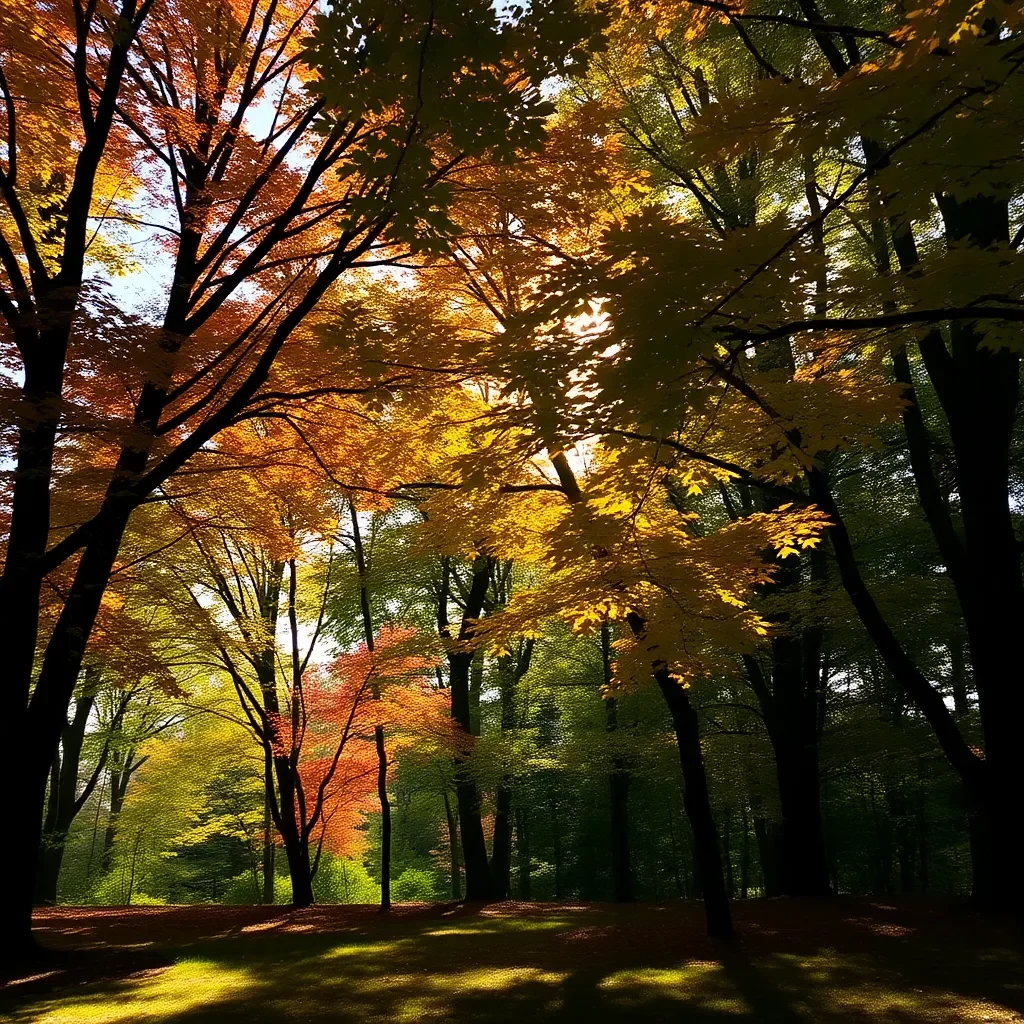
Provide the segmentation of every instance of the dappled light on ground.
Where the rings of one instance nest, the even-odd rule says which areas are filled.
[[[851,900],[815,906],[783,901],[752,902],[737,907],[742,937],[732,946],[719,946],[704,938],[699,905],[579,906],[399,907],[390,919],[367,908],[318,907],[299,912],[266,908],[170,908],[160,911],[58,911],[41,915],[40,924],[51,942],[87,950],[63,968],[27,973],[23,984],[9,985],[1,1009],[14,1024],[148,1024],[282,1021],[306,1022],[529,1021],[643,1022],[821,1024],[868,1020],[891,1024],[1024,1021],[1024,960],[1014,931],[920,902],[889,909]],[[120,955],[126,958],[120,973],[113,969]]]

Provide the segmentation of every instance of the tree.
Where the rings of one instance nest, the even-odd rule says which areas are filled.
[[[5,846],[7,875],[29,877],[35,856],[46,776],[90,632],[132,511],[232,422],[318,386],[274,379],[273,366],[295,331],[341,274],[361,261],[374,263],[428,240],[442,224],[448,178],[466,160],[496,147],[508,157],[536,137],[540,82],[581,52],[574,46],[593,24],[562,5],[544,5],[503,31],[489,7],[455,2],[435,15],[412,3],[391,20],[375,18],[372,6],[338,4],[318,22],[310,57],[324,66],[320,77],[308,70],[301,53],[315,16],[306,4],[125,2],[16,9],[5,18],[12,28],[3,59],[4,128],[8,142],[3,175],[3,314],[7,344],[23,369],[23,385],[7,392],[17,439],[1,610],[12,631],[10,700],[18,746],[11,754],[25,776],[11,812],[17,841]],[[120,219],[139,224],[137,212],[124,210],[110,177],[120,175],[155,198],[157,231],[166,238],[170,285],[162,311],[148,323],[113,318],[111,305],[89,295],[90,243]],[[88,430],[88,465],[105,467],[69,525],[53,514],[72,492],[61,454],[79,425]],[[29,906],[21,885],[4,902],[3,934],[13,953],[30,947]],[[41,629],[41,596],[46,575],[66,570],[74,576],[50,629]],[[43,85],[59,92],[75,116],[65,127],[52,119]],[[108,406],[88,383],[110,376],[128,399]],[[379,24],[369,43],[352,25]],[[272,110],[269,128],[255,111]]]
[[[377,792],[381,816],[381,910],[386,912],[390,909],[391,833],[391,810],[387,790],[388,764],[383,723],[378,721],[374,727],[374,740],[378,766],[377,777]],[[350,499],[349,504],[352,532],[352,542],[359,582],[359,601],[365,641],[367,651],[372,653],[374,649],[374,630],[368,584],[368,563],[361,535],[358,513],[354,502]],[[371,692],[374,699],[379,701],[381,696],[379,684],[375,678],[372,684]]]
[[[111,738],[109,733],[79,793],[81,760],[87,727],[93,710],[99,681],[97,668],[91,666],[86,669],[81,694],[75,702],[74,714],[62,732],[59,747],[54,750],[40,850],[40,862],[36,871],[34,903],[55,905],[57,898],[57,888],[68,832],[74,819],[90,797],[106,766]]]
[[[690,442],[709,433],[692,425],[681,433],[671,410],[651,433],[652,443],[677,443],[710,466],[726,467],[763,489],[773,478],[792,481],[829,516],[840,579],[888,667],[925,718],[977,804],[990,836],[977,850],[976,896],[991,906],[993,879],[1009,877],[1004,852],[1018,845],[1017,818],[1004,812],[1020,773],[1006,724],[1020,719],[1018,687],[1010,686],[1003,645],[1022,591],[1010,493],[1015,485],[1010,456],[1020,378],[1014,342],[1019,317],[1007,301],[1019,288],[1019,262],[1012,257],[1009,202],[1019,191],[1019,164],[1003,147],[1019,134],[1017,24],[1000,9],[956,5],[903,19],[883,15],[867,24],[829,23],[812,3],[800,5],[806,22],[751,9],[717,27],[718,15],[684,4],[651,29],[661,48],[688,33],[701,64],[726,35],[747,52],[747,77],[761,79],[749,94],[721,75],[687,111],[688,85],[662,73],[662,118],[676,100],[690,163],[680,168],[652,130],[638,136],[637,144],[660,161],[664,174],[686,174],[695,155],[716,174],[710,187],[695,170],[687,186],[716,228],[728,206],[717,187],[730,160],[755,170],[770,158],[777,175],[801,153],[807,210],[747,232],[737,274],[714,262],[737,255],[726,237],[683,240],[679,225],[665,226],[674,265],[710,268],[704,294],[689,281],[668,288],[670,315],[688,340],[684,358],[724,392],[718,443]],[[913,480],[971,641],[985,725],[984,764],[872,595],[830,478],[843,450],[870,441],[872,417],[902,419]],[[638,221],[626,250],[609,245],[608,254],[642,253],[624,305],[608,311],[633,346],[631,360],[641,367],[662,347],[650,330],[657,302],[633,305],[658,269],[649,255],[660,245]],[[732,395],[747,420],[767,427],[753,459],[739,443],[745,429],[726,412]],[[935,468],[936,437],[949,437],[952,485],[944,496]],[[959,172],[936,171],[935,147],[965,156]],[[798,30],[786,37],[810,65],[799,67],[771,22]],[[772,355],[794,374],[790,388],[771,375]],[[921,413],[925,390],[937,397],[931,427]],[[940,232],[945,248],[924,241],[932,230]],[[683,379],[687,371],[676,361],[668,379]],[[905,124],[888,116],[897,107],[909,115]]]

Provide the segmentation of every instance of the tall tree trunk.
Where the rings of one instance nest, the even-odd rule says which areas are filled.
[[[510,893],[512,822],[512,797],[508,775],[504,773],[495,793],[495,811],[490,870],[493,896],[498,899],[507,899]],[[498,665],[500,685],[501,711],[501,731],[504,737],[511,732],[515,724],[514,709],[515,687],[518,677],[511,658],[501,657]]]
[[[36,868],[33,902],[37,905],[55,905],[58,879],[62,859],[64,842],[58,835],[57,824],[59,811],[62,768],[69,770],[68,766],[62,764],[62,751],[59,744],[54,750],[48,785],[48,794]]]
[[[391,905],[390,883],[392,830],[391,808],[387,790],[387,775],[388,765],[383,726],[379,722],[374,727],[375,748],[378,762],[377,791],[381,814],[381,863],[380,867],[381,885],[381,911],[387,912]],[[354,502],[349,500],[354,546],[360,583],[360,603],[366,646],[371,653],[374,649],[374,629],[369,595],[368,574],[368,565],[362,541],[358,515]],[[375,679],[372,685],[372,695],[374,700],[379,702],[381,698],[379,686]]]
[[[26,766],[20,779],[12,779],[7,796],[7,820],[12,827],[0,845],[3,849],[2,864],[3,876],[11,880],[0,906],[0,963],[8,963],[36,956],[39,952],[32,935],[33,878],[42,832],[42,809],[46,796],[47,772],[32,769],[33,760],[27,747],[31,745],[31,739],[23,734],[8,738],[8,753],[14,763]]]
[[[274,757],[274,764],[279,796],[280,820],[279,828],[287,860],[292,890],[292,906],[302,909],[315,903],[312,887],[311,866],[308,840],[303,834],[297,813],[296,801],[297,797],[292,767],[287,757]]]
[[[91,666],[86,669],[83,694],[75,702],[74,715],[62,731],[60,744],[54,751],[50,775],[50,792],[41,839],[35,879],[35,903],[45,905],[56,905],[58,884],[68,833],[73,822],[91,794],[105,766],[109,741],[81,793],[78,789],[82,750],[87,726],[93,708],[99,677],[97,670]]]
[[[670,712],[676,736],[683,777],[683,800],[694,838],[696,864],[700,873],[708,935],[715,938],[730,938],[733,932],[729,902],[727,897],[717,834],[711,810],[707,780],[700,743],[699,722],[685,689],[670,677],[668,667],[660,666],[655,669],[655,677]]]
[[[465,879],[466,900],[483,901],[492,898],[492,884],[481,817],[480,796],[468,762],[468,756],[472,741],[470,701],[470,673],[474,655],[465,651],[451,651],[448,656],[452,716],[461,731],[463,748],[453,760]],[[472,579],[463,609],[463,617],[458,636],[463,643],[472,639],[475,621],[480,617],[490,581],[492,561],[488,556],[480,555],[474,561]],[[449,576],[449,563],[443,559],[443,584],[438,606],[438,629],[442,638],[451,635],[447,615]]]
[[[753,821],[755,839],[758,851],[758,860],[761,872],[762,895],[770,898],[783,895],[782,874],[780,868],[782,861],[782,831],[781,824],[769,819],[762,814],[756,814]]]
[[[782,888],[787,895],[816,897],[830,895],[830,888],[820,798],[820,780],[817,743],[801,744],[787,740],[777,747],[777,767],[782,815]]]
[[[271,906],[275,901],[275,854],[276,848],[270,796],[265,785],[264,800],[263,842],[262,867],[262,904]],[[273,786],[272,779],[264,781]]]
[[[496,791],[494,827],[490,868],[493,895],[500,900],[510,895],[512,819],[511,813],[512,799],[509,775],[504,773]],[[525,675],[531,663],[534,641],[528,639],[521,642],[518,657],[503,655],[498,658],[498,670],[501,706],[500,728],[503,737],[509,736],[516,726],[516,694],[518,683]]]
[[[769,671],[762,670],[761,663],[755,656],[744,656],[747,679],[758,700],[774,755],[782,821],[780,891],[791,896],[812,897],[827,896],[830,890],[821,806],[819,756],[820,726],[823,719],[822,628],[817,623],[788,631],[788,615],[776,616],[777,633],[768,644]],[[803,586],[800,566],[780,564],[774,580],[766,589],[769,593],[796,592]],[[820,551],[811,555],[811,581],[823,581],[826,570],[825,556]]]
[[[610,776],[610,809],[612,894],[615,902],[631,902],[634,898],[629,827],[628,798],[631,781],[631,774],[623,769],[615,769]]]
[[[312,888],[311,867],[308,844],[302,840],[290,847],[286,840],[285,846],[289,869],[289,873],[292,889],[292,906],[299,909],[311,906],[315,903],[315,899]]]
[[[681,855],[674,826],[674,814],[670,806],[668,811],[667,820],[670,843],[672,875],[677,897],[682,898],[688,898],[687,885],[684,885],[683,878],[680,868]],[[683,865],[683,873],[685,873],[685,865]]]
[[[938,693],[907,656],[863,586],[844,526],[838,524],[830,531],[848,593],[893,675],[931,724],[944,752],[972,795],[971,839],[974,897],[982,907],[1024,909],[1024,886],[1016,884],[1015,853],[1024,842],[1024,824],[1014,805],[1024,783],[1024,756],[1015,737],[1024,714],[1024,689],[1014,683],[1017,660],[1015,634],[1024,618],[1024,581],[1010,504],[1010,452],[1020,392],[1020,355],[999,346],[988,347],[978,325],[956,320],[949,327],[950,346],[937,327],[917,342],[921,357],[946,419],[955,459],[961,528],[954,523],[931,464],[931,440],[918,404],[907,355],[901,348],[893,354],[894,375],[905,387],[904,427],[920,503],[957,596],[967,633],[985,744],[984,763],[974,755]],[[937,198],[948,244],[986,249],[1009,242],[1008,204],[1004,199],[980,194],[961,200],[941,193]],[[911,225],[890,214],[891,243],[903,274],[918,272],[919,257]],[[809,475],[815,501],[828,513],[835,500]],[[881,147],[865,139],[865,155],[875,163]]]
[[[6,723],[10,736],[7,753],[11,763],[18,765],[24,781],[11,784],[17,791],[8,804],[6,822],[9,839],[0,845],[0,877],[18,880],[10,892],[0,893],[0,953],[11,958],[34,956],[38,951],[31,934],[31,912],[34,883],[52,754],[67,723],[67,713],[81,668],[85,644],[97,616],[105,587],[110,577],[130,511],[121,499],[112,500],[109,491],[103,505],[110,513],[82,553],[74,577],[49,640],[29,703],[32,659],[22,680],[15,675],[15,690],[24,689],[24,708],[13,708]],[[4,578],[3,606],[29,604],[33,586],[22,592],[13,589],[16,577]],[[112,487],[116,493],[123,485],[120,461]],[[17,634],[14,613],[4,618],[9,633]],[[10,571],[14,528],[12,522],[7,565]],[[23,696],[15,693],[11,699],[19,703]]]
[[[481,650],[474,652],[470,668],[469,685],[469,733],[475,737],[479,737],[481,729],[480,704],[485,666],[484,659],[484,652]]]
[[[456,754],[454,764],[459,824],[465,873],[466,899],[472,901],[492,899],[492,885],[481,816],[480,796],[469,766],[467,753]],[[470,736],[469,697],[469,672],[473,655],[455,654],[449,657],[453,716],[464,732],[465,736]]]
[[[386,752],[383,725],[377,724],[374,729],[375,745],[378,760],[377,787],[378,799],[381,811],[381,900],[380,909],[386,913],[391,907],[390,877],[391,871],[392,820],[390,803],[387,790],[387,777],[388,761]]]

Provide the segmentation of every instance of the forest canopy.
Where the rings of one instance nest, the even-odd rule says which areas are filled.
[[[703,898],[710,935],[730,935],[732,898],[968,891],[981,907],[1024,907],[1019,880],[1024,699],[1017,640],[1024,617],[1024,445],[1018,411],[1024,313],[1024,6],[1004,0],[934,0],[919,7],[873,0],[536,0],[522,6],[463,0],[0,0],[0,308],[6,813],[0,939],[9,953],[30,946],[32,904],[258,903]]]

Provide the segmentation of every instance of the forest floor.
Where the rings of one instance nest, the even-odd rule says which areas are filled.
[[[58,952],[41,966],[8,975],[0,996],[0,1020],[36,1024],[187,1024],[454,1021],[462,1022],[630,1022],[818,1024],[868,1020],[885,1024],[1024,1021],[1024,939],[1018,926],[990,922],[962,908],[930,900],[877,900],[842,898],[823,904],[778,900],[741,901],[734,904],[738,938],[726,947],[705,938],[700,904],[597,905],[500,903],[477,907],[450,904],[398,907],[386,918],[369,907],[324,906],[296,912],[283,907],[61,908],[38,913],[39,940]]]

